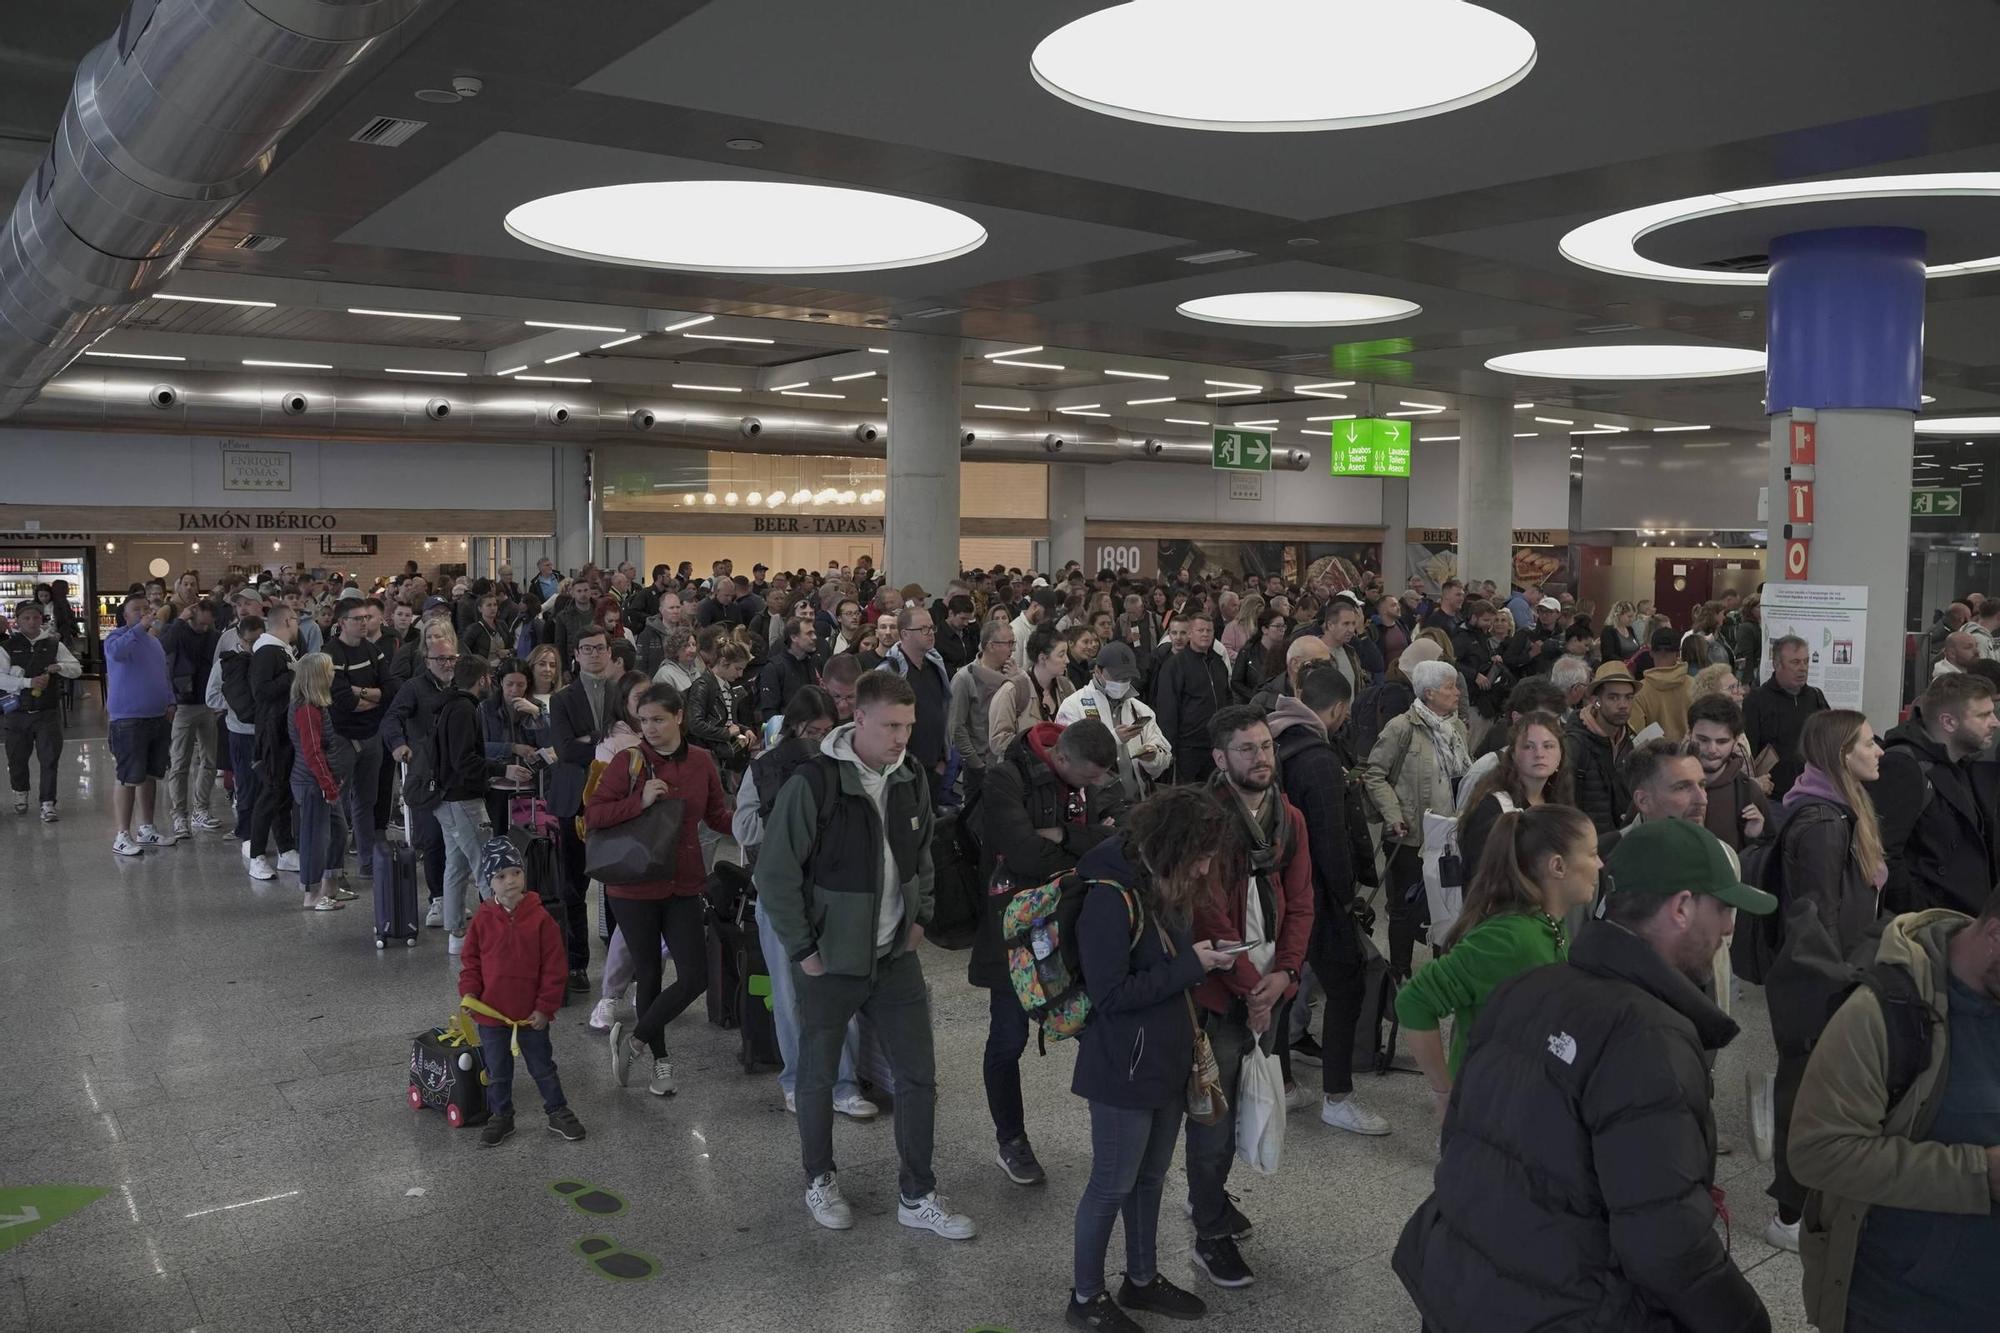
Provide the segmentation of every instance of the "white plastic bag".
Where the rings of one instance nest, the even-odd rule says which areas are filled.
[[[1286,1104],[1283,1076],[1279,1060],[1254,1043],[1243,1058],[1236,1100],[1236,1149],[1238,1157],[1255,1171],[1269,1176],[1278,1170],[1284,1135]]]

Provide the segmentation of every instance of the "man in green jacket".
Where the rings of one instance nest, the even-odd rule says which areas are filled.
[[[957,1240],[977,1234],[972,1219],[949,1211],[937,1192],[932,1162],[935,1113],[935,1061],[928,990],[916,950],[933,909],[932,809],[926,772],[907,752],[916,717],[916,696],[907,681],[892,672],[867,672],[855,687],[854,719],[826,736],[821,755],[805,762],[780,789],[767,819],[754,877],[760,904],[787,955],[766,963],[793,967],[800,1028],[795,1094],[809,1209],[818,1224],[836,1230],[852,1228],[854,1217],[837,1184],[832,1141],[832,1093],[847,1025],[857,1012],[867,1014],[879,1036],[894,1080],[897,1148],[901,1157],[899,1222]]]
[[[1992,1262],[2000,1247],[2000,1118],[2000,894],[1974,919],[1943,909],[1897,916],[1888,924],[1876,954],[1876,974],[1912,992],[1907,999],[1886,998],[1872,985],[1859,985],[1830,1019],[1812,1054],[1795,1102],[1788,1157],[1795,1178],[1810,1188],[1800,1235],[1806,1317],[1824,1333],[1967,1330],[1993,1327]],[[1889,1073],[1899,1050],[1908,1056],[1903,1075],[1922,1062],[1906,1093],[1892,1102]],[[1921,1041],[1923,1011],[1930,1013],[1928,1050]]]

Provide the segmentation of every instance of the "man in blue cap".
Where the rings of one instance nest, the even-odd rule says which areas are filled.
[[[1770,1318],[1713,1224],[1723,1204],[1713,1188],[1716,1138],[1707,1057],[1733,1039],[1739,1028],[1710,998],[1712,961],[1740,911],[1765,916],[1776,909],[1776,898],[1741,882],[1722,843],[1696,822],[1664,819],[1627,829],[1608,863],[1595,917],[1583,925],[1564,962],[1528,971],[1497,988],[1477,1023],[1448,1112],[1433,1192],[1404,1228],[1393,1263],[1432,1333],[1494,1333],[1555,1327],[1677,1328],[1767,1333]]]

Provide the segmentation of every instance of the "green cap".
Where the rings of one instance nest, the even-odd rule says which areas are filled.
[[[1624,830],[1608,862],[1613,893],[1670,896],[1684,891],[1711,896],[1738,910],[1760,916],[1774,912],[1779,904],[1774,896],[1742,882],[1724,844],[1699,823],[1672,819],[1637,824]]]

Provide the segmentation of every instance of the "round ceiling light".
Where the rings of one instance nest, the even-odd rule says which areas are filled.
[[[1208,0],[1131,0],[1076,19],[1047,36],[1031,53],[1031,73],[1048,92],[1086,109],[1125,119],[1184,128],[1245,132],[1325,131],[1406,121],[1455,110],[1497,95],[1525,78],[1536,62],[1536,43],[1523,27],[1500,14],[1460,0],[1399,0],[1393,4],[1338,3],[1333,0],[1245,0],[1221,10]]]
[[[1485,362],[1488,369],[1506,374],[1578,381],[1712,378],[1757,373],[1766,369],[1765,352],[1730,347],[1641,344],[1554,348],[1497,356]]]
[[[1989,435],[2000,434],[2000,416],[1969,416],[1959,417],[1918,419],[1915,424],[1916,433],[1930,435]]]
[[[1359,325],[1402,319],[1421,313],[1421,305],[1397,298],[1357,293],[1314,291],[1269,291],[1236,293],[1201,298],[1183,303],[1176,308],[1185,317],[1213,322],[1241,325],[1302,328]]]
[[[527,244],[577,258],[653,268],[720,273],[803,274],[889,269],[933,263],[963,255],[984,244],[988,233],[972,218],[937,205],[872,191],[770,181],[646,181],[549,195],[515,207],[505,216],[506,231]]]
[[[1639,253],[1636,245],[1646,236],[1667,227],[1724,214],[1781,207],[1850,201],[1920,198],[1928,196],[2000,197],[2000,172],[1955,172],[1802,182],[1694,196],[1628,210],[1583,225],[1564,235],[1558,250],[1573,263],[1611,274],[1682,283],[1749,287],[1767,285],[1767,273],[1735,272],[1675,265],[1649,259]],[[1932,278],[2000,269],[2000,254],[1983,258],[1928,266]]]

